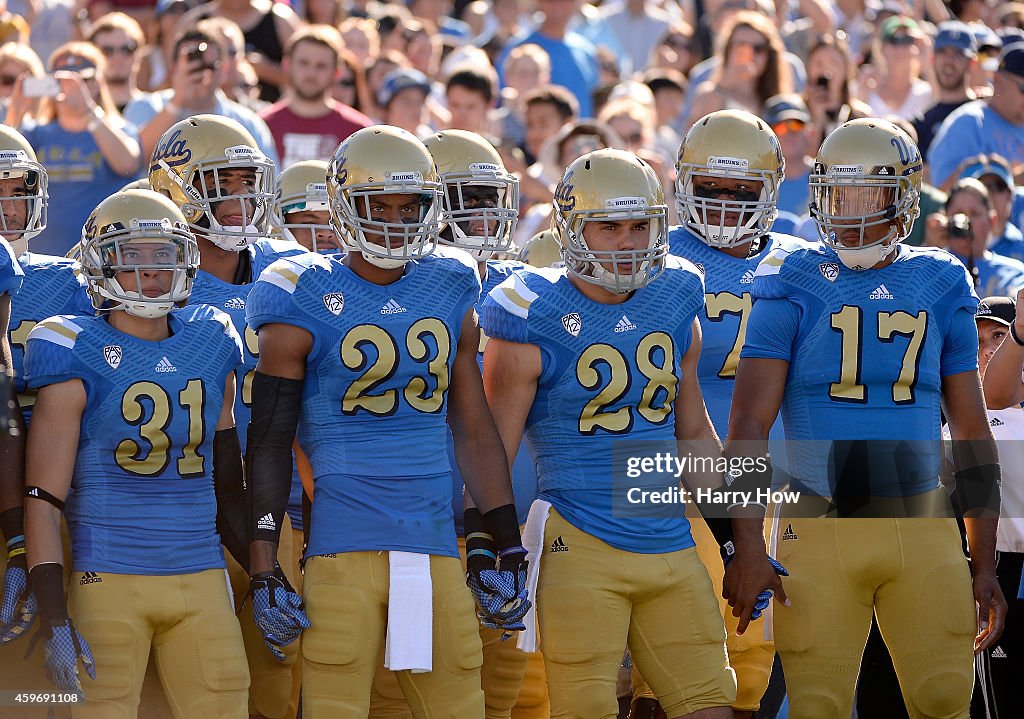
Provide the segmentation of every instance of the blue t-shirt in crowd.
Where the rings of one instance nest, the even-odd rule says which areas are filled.
[[[497,65],[500,69],[510,51],[519,45],[528,44],[538,45],[548,53],[551,63],[551,83],[565,87],[574,94],[579,103],[580,118],[593,117],[593,105],[591,93],[599,85],[598,64],[596,50],[590,42],[578,34],[570,32],[561,40],[550,38],[535,30],[527,36],[512,40],[504,49]]]
[[[942,186],[964,159],[983,153],[1003,155],[1013,166],[1024,161],[1024,125],[1013,125],[996,112],[983,99],[967,103],[954,111],[940,126],[928,153],[927,158],[932,184],[936,186]]]
[[[49,178],[49,209],[46,229],[32,240],[32,251],[41,254],[63,256],[81,239],[82,227],[90,214],[100,202],[123,187],[135,174],[123,176],[115,172],[104,158],[92,134],[88,131],[68,132],[57,121],[41,124],[27,118],[19,129],[35,150],[39,162],[46,167]],[[131,137],[138,140],[136,128],[129,124],[122,129]]]

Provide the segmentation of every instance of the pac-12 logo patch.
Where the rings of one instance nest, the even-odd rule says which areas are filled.
[[[838,263],[823,263],[819,265],[819,270],[822,276],[827,280],[834,283],[838,277],[840,269]]]
[[[575,337],[577,338],[582,328],[582,323],[580,315],[576,311],[562,316],[561,321],[565,330]]]
[[[121,346],[113,345],[103,347],[103,354],[105,360],[111,368],[116,370],[119,366],[123,358],[123,351]]]
[[[336,316],[340,315],[344,308],[344,297],[342,293],[330,293],[323,296],[323,301],[326,309]]]

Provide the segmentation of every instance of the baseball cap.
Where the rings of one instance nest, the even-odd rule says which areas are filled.
[[[975,57],[977,53],[977,42],[969,26],[965,23],[957,21],[948,21],[940,23],[937,27],[937,33],[934,39],[934,49],[939,50],[943,48],[952,47],[961,51],[966,57]]]
[[[968,177],[978,179],[986,175],[995,175],[1009,188],[1014,188],[1014,180],[1012,169],[1007,161],[1000,156],[992,155],[982,155],[977,158],[977,161],[967,165],[961,173],[960,178]]]
[[[809,123],[811,119],[807,106],[802,97],[797,94],[782,94],[771,97],[766,101],[762,117],[770,127],[786,120],[798,120],[805,123]]]
[[[157,0],[154,10],[155,17],[159,17],[173,11],[183,13],[191,8],[190,3],[185,0]]]
[[[1007,72],[1020,77],[1024,77],[1024,42],[1019,42],[1004,47],[1000,53],[998,61],[998,70]]]
[[[418,70],[410,68],[398,68],[385,75],[377,97],[378,103],[381,107],[386,107],[400,91],[412,88],[421,90],[425,96],[430,93],[431,87],[429,79],[425,74]]]
[[[975,315],[975,320],[990,320],[998,323],[1004,326],[1008,327],[1014,322],[1016,313],[1015,308],[1015,302],[1013,298],[1006,296],[990,296],[981,300]]]
[[[882,24],[881,29],[881,38],[883,42],[887,41],[898,34],[902,34],[917,38],[922,37],[923,35],[918,24],[914,19],[903,16],[888,17]]]

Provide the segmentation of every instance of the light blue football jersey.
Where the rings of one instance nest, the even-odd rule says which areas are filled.
[[[691,342],[692,322],[704,305],[704,286],[698,270],[687,261],[670,255],[663,273],[620,305],[592,302],[575,288],[564,269],[522,269],[490,292],[483,304],[482,325],[489,337],[539,346],[543,368],[526,425],[526,439],[537,468],[539,496],[548,501],[573,525],[622,550],[643,553],[667,552],[694,546],[681,504],[652,514],[628,512],[625,494],[633,486],[659,490],[679,486],[677,477],[660,474],[627,479],[616,464],[617,447],[628,453],[673,452],[675,448],[674,403],[680,378],[680,361]]]
[[[873,496],[911,496],[936,488],[941,458],[940,435],[941,378],[977,368],[977,338],[973,317],[978,303],[964,267],[947,251],[898,245],[896,260],[884,268],[856,272],[843,266],[833,249],[818,245],[795,250],[776,248],[759,264],[753,287],[754,304],[741,357],[777,358],[791,362],[782,406],[790,473],[809,490],[828,497],[835,493],[845,440],[867,440],[870,463],[862,489]]]
[[[30,421],[32,407],[35,401],[35,392],[28,390],[25,380],[24,361],[25,347],[30,331],[42,320],[55,315],[67,315],[86,316],[95,314],[79,264],[67,258],[25,252],[17,260],[24,273],[24,281],[18,295],[12,299],[10,323],[10,337],[15,375],[15,385],[26,422]]]
[[[536,471],[524,439],[517,454],[511,470],[511,480],[517,514],[520,524],[525,524],[530,507],[537,495]],[[475,307],[478,314],[481,312],[484,299],[491,290],[510,276],[514,271],[527,267],[525,263],[509,260],[487,260],[486,265],[486,274],[482,281],[482,291]],[[464,483],[455,459],[453,438],[449,433],[449,459],[453,472],[453,509],[456,531],[459,536],[464,536],[463,520],[464,506]],[[483,369],[483,351],[487,341],[487,335],[481,331],[481,340],[478,361],[482,373]]]
[[[255,332],[247,326],[245,321],[247,297],[262,271],[279,258],[304,253],[306,249],[297,243],[287,240],[259,239],[243,251],[249,253],[251,270],[249,282],[242,284],[228,283],[200,269],[195,280],[189,304],[207,304],[217,308],[228,314],[238,334],[243,340],[244,352],[242,365],[238,370],[236,381],[236,397],[234,410],[240,443],[244,454],[247,438],[247,430],[251,413],[251,387],[258,359],[258,340]],[[301,483],[297,471],[293,468],[293,482],[288,511],[293,527],[302,529],[301,500]]]
[[[115,330],[104,317],[57,316],[39,322],[28,338],[25,365],[29,389],[35,389],[73,379],[82,380],[87,396],[71,493],[66,510],[75,570],[150,575],[184,574],[225,566],[216,525],[217,505],[213,481],[213,438],[223,405],[225,381],[241,362],[241,341],[225,314],[206,306],[173,311],[168,317],[173,335],[159,343],[142,340]]]
[[[751,290],[757,265],[772,249],[780,246],[794,248],[806,245],[804,241],[787,235],[769,234],[758,253],[746,258],[738,258],[711,247],[685,227],[676,227],[669,233],[670,252],[691,261],[704,275],[705,291],[705,310],[698,314],[702,333],[702,346],[698,372],[701,389],[709,415],[720,439],[726,440],[736,372],[745,336],[746,326],[753,304]]]
[[[24,272],[15,258],[13,250],[6,240],[0,237],[0,295],[5,294],[16,295],[20,288],[23,280]]]
[[[251,386],[258,359],[258,341],[255,332],[246,325],[246,302],[248,294],[256,282],[261,272],[279,258],[306,253],[305,249],[293,241],[261,239],[256,241],[245,250],[250,256],[251,268],[250,281],[244,284],[228,283],[200,269],[197,274],[189,302],[191,305],[206,304],[221,310],[230,317],[237,333],[243,339],[244,361],[237,374],[236,386],[235,416],[241,444],[244,452],[251,409]]]
[[[313,468],[315,490],[307,555],[355,551],[394,550],[457,556],[452,509],[452,473],[448,455],[447,392],[463,319],[477,301],[481,289],[475,263],[463,252],[440,248],[431,256],[409,263],[402,278],[384,287],[362,279],[339,260],[312,253],[279,260],[263,273],[248,298],[247,319],[253,329],[275,322],[301,327],[313,334],[313,346],[307,361],[298,439]]]

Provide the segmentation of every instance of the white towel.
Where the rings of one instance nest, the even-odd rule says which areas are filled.
[[[524,546],[527,550],[530,562],[528,572],[527,583],[531,607],[524,618],[525,631],[520,632],[517,641],[518,648],[524,652],[531,653],[538,651],[539,643],[539,631],[537,621],[537,606],[538,602],[537,591],[541,560],[544,549],[544,529],[552,505],[545,500],[537,499],[532,503],[522,537]]]
[[[389,592],[388,615],[385,652],[385,667],[391,671],[410,670],[414,673],[428,672],[432,670],[432,633],[433,629],[432,590],[429,555],[395,551],[389,551]]]

